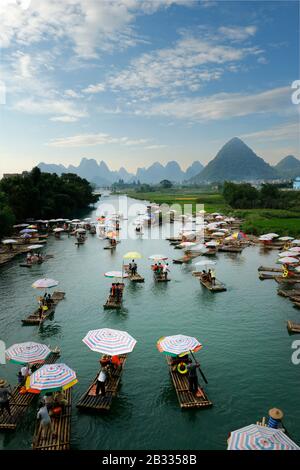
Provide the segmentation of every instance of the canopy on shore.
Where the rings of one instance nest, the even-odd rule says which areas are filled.
[[[39,230],[31,228],[30,228],[26,228],[20,231],[20,233],[24,234],[28,234],[37,232]]]
[[[71,387],[77,383],[76,373],[69,367],[66,364],[61,363],[57,364],[47,364],[43,366],[33,373],[30,377],[30,390],[43,391],[50,391],[65,390]]]
[[[189,336],[179,334],[179,335],[168,336],[160,338],[157,342],[157,347],[159,351],[164,353],[168,355],[175,356],[188,354],[190,352],[195,352],[199,351],[202,347],[202,345],[196,338]]]
[[[1,242],[3,244],[16,244],[17,242],[16,240],[12,239],[6,239]]]
[[[115,355],[126,354],[132,352],[136,344],[136,340],[127,332],[108,328],[101,328],[103,329],[90,330],[82,340],[91,350],[99,353],[111,355],[111,356]]]
[[[300,448],[281,430],[280,430],[258,425],[250,425],[232,432],[228,441],[228,450],[300,450]]]
[[[32,284],[33,289],[34,288],[41,289],[45,289],[57,286],[59,283],[58,281],[48,278],[42,278],[44,279],[39,279]]]
[[[25,342],[23,343],[18,343],[11,346],[5,351],[6,357],[9,361],[20,364],[30,364],[43,363],[52,351],[46,345],[34,342]]]
[[[278,240],[283,241],[291,241],[295,238],[288,236],[281,236],[283,237],[279,237]]]

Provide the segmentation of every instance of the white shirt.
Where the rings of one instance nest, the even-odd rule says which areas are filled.
[[[166,265],[164,265],[163,268],[163,273],[167,273],[168,269]]]
[[[106,380],[106,374],[105,372],[101,370],[101,371],[98,377],[98,381],[101,382],[105,382]]]
[[[31,375],[31,370],[26,366],[25,366],[21,368],[21,373],[23,377],[25,377],[29,375]]]

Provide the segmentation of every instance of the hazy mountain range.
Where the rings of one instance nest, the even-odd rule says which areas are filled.
[[[221,148],[217,154],[205,167],[198,161],[196,161],[184,171],[176,161],[170,161],[165,166],[157,161],[147,168],[138,168],[135,174],[128,172],[123,166],[117,171],[111,171],[104,161],[98,162],[94,159],[83,158],[78,166],[69,165],[68,167],[60,165],[41,163],[38,165],[41,171],[60,174],[68,172],[76,173],[99,186],[108,186],[121,179],[125,182],[129,182],[140,181],[141,183],[156,184],[165,179],[169,180],[175,183],[187,182],[191,184],[222,181],[226,180],[237,181],[271,180],[295,178],[300,175],[300,161],[292,155],[283,158],[276,166],[272,166],[256,155],[254,151],[240,139],[236,137],[229,141]]]
[[[44,172],[57,173],[59,176],[63,173],[70,172],[75,173],[100,186],[107,186],[121,179],[125,182],[130,182],[139,181],[142,183],[154,184],[158,183],[164,179],[167,179],[175,183],[179,183],[185,180],[188,180],[199,173],[203,169],[203,165],[197,160],[184,172],[176,161],[170,161],[164,166],[157,161],[147,168],[138,168],[135,174],[129,173],[126,169],[122,167],[117,171],[111,171],[104,161],[98,162],[94,159],[83,158],[77,167],[72,165],[66,167],[63,165],[41,163],[37,166]]]

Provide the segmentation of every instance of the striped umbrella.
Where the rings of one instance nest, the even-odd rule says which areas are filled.
[[[39,279],[32,284],[33,289],[34,288],[41,289],[45,289],[57,286],[58,285],[58,281],[49,278],[45,278],[43,279]]]
[[[129,353],[133,350],[136,344],[136,340],[130,335],[126,331],[122,331],[106,328],[95,330],[89,331],[82,341],[93,351],[104,354],[112,355],[117,355]]]
[[[126,273],[122,273],[122,271],[109,271],[104,274],[105,277],[114,278],[124,278],[128,277],[128,274]]]
[[[197,352],[202,348],[202,344],[195,338],[190,336],[180,335],[169,336],[160,338],[157,342],[157,347],[159,351],[172,356],[184,355],[190,352]]]
[[[156,255],[152,255],[148,258],[151,260],[158,261],[167,260],[168,258],[167,256],[159,254],[154,254]]]
[[[47,345],[34,342],[25,342],[21,343],[15,344],[8,348],[5,352],[7,360],[15,363],[22,364],[31,364],[42,363],[48,356],[51,352]]]
[[[284,432],[280,430],[258,425],[250,425],[232,432],[228,441],[228,450],[300,450],[300,449]]]
[[[76,373],[70,368],[65,364],[61,363],[59,364],[46,364],[40,368],[30,376],[30,389],[34,390],[43,391],[52,391],[64,389],[65,390],[69,388],[77,383]]]

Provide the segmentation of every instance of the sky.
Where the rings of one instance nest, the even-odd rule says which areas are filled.
[[[289,153],[299,157],[299,106],[291,102],[291,83],[299,78],[299,1],[155,0],[0,0],[0,174],[28,170],[40,162],[78,165],[82,157],[104,160],[112,170],[123,166],[130,172],[158,161],[164,163],[175,159],[184,169],[196,160],[206,165],[225,142],[235,136],[242,138],[257,154],[273,165]]]

